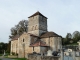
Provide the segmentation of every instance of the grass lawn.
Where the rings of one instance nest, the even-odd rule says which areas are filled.
[[[1,57],[3,55],[1,54],[0,54]]]
[[[26,58],[14,58],[12,59],[19,60],[26,60]]]

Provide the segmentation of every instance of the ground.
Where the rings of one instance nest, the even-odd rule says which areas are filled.
[[[26,58],[6,58],[2,56],[0,56],[0,60],[26,60]]]
[[[0,56],[0,60],[12,60],[14,59],[5,58],[2,56]]]

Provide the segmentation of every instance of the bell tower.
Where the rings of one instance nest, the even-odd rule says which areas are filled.
[[[33,35],[40,36],[42,33],[47,32],[47,17],[46,17],[43,15],[38,11],[39,12],[37,12],[32,15],[28,17],[29,22],[28,25],[28,33],[35,34]]]

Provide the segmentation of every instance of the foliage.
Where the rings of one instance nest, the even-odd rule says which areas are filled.
[[[28,60],[25,58],[12,58],[15,60]]]
[[[0,45],[0,53],[3,54],[5,49],[6,52],[8,44],[9,43],[5,43],[1,42]]]
[[[9,41],[7,47],[6,53],[8,53],[9,55],[11,46],[11,41]]]
[[[70,43],[72,44],[67,44],[70,45],[78,45],[78,43]]]
[[[80,40],[80,32],[78,31],[74,31],[73,34],[69,33],[67,33],[66,38],[65,36],[62,40],[63,45],[67,45],[70,44],[68,45],[73,44],[78,43],[76,42]]]
[[[8,37],[11,38],[16,35],[19,34],[24,33],[22,32],[27,32],[28,28],[27,30],[28,22],[27,20],[23,20],[18,23],[18,24],[11,28],[11,35]]]
[[[9,43],[5,43],[1,42],[0,45],[0,54],[3,54],[5,49],[5,53],[9,55],[10,53],[10,46],[11,42],[9,40]]]
[[[10,54],[17,56],[18,56],[18,53],[13,52]]]
[[[67,33],[66,37],[64,38],[63,38],[62,42],[63,40],[63,45],[69,44],[71,39],[72,39],[72,37],[71,33]]]
[[[0,54],[1,57],[3,55],[1,54]]]
[[[12,52],[12,55],[15,55],[15,52]]]
[[[80,40],[80,32],[79,31],[75,31],[74,33],[73,31],[73,39],[75,43]]]

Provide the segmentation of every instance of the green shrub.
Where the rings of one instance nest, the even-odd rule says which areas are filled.
[[[15,60],[26,60],[26,58],[12,58]]]
[[[12,52],[12,55],[14,55],[18,56],[18,53]]]
[[[12,52],[12,55],[15,55],[15,52]]]
[[[1,57],[3,55],[1,54],[0,54]]]

